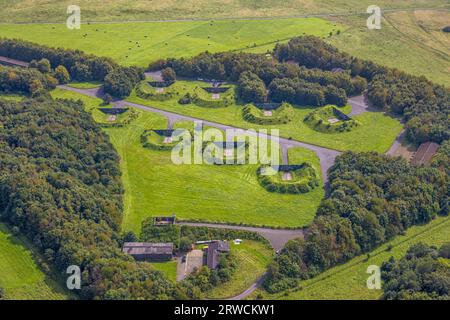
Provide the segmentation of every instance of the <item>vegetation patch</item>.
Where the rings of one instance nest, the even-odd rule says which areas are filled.
[[[211,299],[221,299],[233,297],[241,293],[252,285],[265,271],[273,255],[273,250],[260,242],[244,240],[241,244],[238,245],[231,243],[231,252],[233,252],[236,258],[237,270],[229,279],[230,280],[226,282],[206,293],[206,296]]]
[[[262,125],[285,124],[289,123],[294,117],[294,110],[292,106],[287,103],[283,103],[281,106],[275,109],[269,109],[259,108],[252,104],[249,104],[244,107],[242,113],[245,121],[253,123]]]
[[[360,125],[359,122],[351,118],[338,109],[334,106],[325,106],[310,113],[305,117],[304,122],[313,129],[317,131],[329,133],[340,132],[346,132],[350,131]]]
[[[446,243],[450,242],[450,233],[448,232],[450,225],[450,217],[438,217],[430,223],[425,225],[414,226],[409,229],[403,234],[371,251],[369,255],[361,255],[352,259],[347,262],[334,267],[311,279],[299,281],[299,284],[295,288],[275,294],[268,294],[261,290],[253,296],[262,295],[263,299],[270,300],[280,299],[285,300],[379,300],[383,294],[383,290],[371,290],[367,288],[367,268],[372,265],[376,265],[380,266],[392,257],[396,259],[401,259],[412,245],[419,243],[423,243],[427,245],[433,245],[438,247]]]
[[[21,237],[13,234],[8,227],[4,224],[0,223],[0,288],[4,293],[0,292],[0,300],[5,299],[24,299],[31,300],[38,299],[43,300],[64,299],[68,297],[54,279],[51,279],[45,275],[44,270],[48,271],[48,267],[42,259],[35,254],[34,249]]]
[[[315,170],[311,164],[305,162],[300,165],[285,165],[279,166],[278,170],[271,167],[260,167],[257,172],[258,180],[261,185],[267,190],[271,192],[297,194],[309,192],[320,185],[320,180]]]
[[[381,268],[384,282],[384,293],[383,298],[387,300],[450,300],[450,243],[443,244],[440,249],[420,243],[410,247],[405,256],[401,259],[397,261],[392,257],[386,262],[384,262]]]

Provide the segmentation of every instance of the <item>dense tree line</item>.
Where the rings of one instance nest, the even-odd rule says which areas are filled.
[[[207,52],[192,58],[170,59],[166,61],[159,61],[149,66],[150,70],[169,67],[174,70],[178,75],[191,78],[196,78],[222,80],[237,82],[237,90],[239,98],[246,103],[258,103],[267,101],[280,102],[288,102],[303,105],[321,106],[327,104],[337,104],[341,106],[346,104],[348,95],[361,93],[367,86],[365,79],[358,77],[353,80],[348,72],[334,72],[317,69],[308,69],[298,65],[280,62],[263,54],[235,53],[229,52],[212,54]],[[267,96],[267,89],[271,92]]]
[[[265,85],[263,81],[255,74],[249,71],[245,71],[240,77],[238,82],[237,93],[241,100],[246,103],[254,102],[255,103],[261,103],[266,102],[267,96],[267,90]]]
[[[303,66],[310,68],[319,68],[323,70],[331,70],[338,67],[354,76],[353,86],[365,86],[361,78],[365,78],[369,82],[368,97],[374,106],[403,116],[407,123],[408,137],[410,141],[417,143],[428,141],[433,141],[440,143],[450,138],[450,89],[434,84],[423,77],[412,76],[400,71],[381,66],[369,61],[362,60],[341,52],[334,47],[315,37],[310,36],[293,39],[286,44],[277,45],[274,52],[275,56],[281,61],[294,60]]]
[[[48,74],[43,74],[39,71],[34,69],[16,68],[0,66],[0,91],[11,93],[23,93],[35,96],[43,93],[50,89],[54,89],[58,83],[58,82],[55,78]]]
[[[338,157],[330,172],[330,196],[322,201],[315,218],[304,238],[289,242],[269,268],[265,288],[271,292],[280,291],[295,284],[297,280],[312,277],[331,267],[344,262],[357,255],[370,251],[414,225],[428,223],[438,214],[448,215],[448,175],[438,169],[429,167],[415,168],[409,165],[405,160],[392,158],[374,153],[355,154],[348,152]]]
[[[205,241],[217,239],[230,241],[236,239],[245,239],[259,241],[268,244],[268,241],[257,233],[243,230],[236,230],[215,228],[197,227],[182,225],[164,226],[166,227],[154,226],[153,218],[148,218],[142,222],[141,234],[139,238],[134,235],[128,235],[127,239],[132,239],[147,242],[170,242],[174,243],[175,247],[181,251],[184,252],[191,248],[192,244],[198,241]]]
[[[409,140],[413,142],[420,143],[428,141],[433,141],[438,143],[450,139],[450,90],[442,86],[434,84],[423,77],[415,77],[396,70],[391,71],[375,76],[369,87],[369,98],[376,107],[389,110],[396,114],[403,116],[406,122],[406,126]]]
[[[383,298],[389,300],[450,300],[450,243],[446,243],[439,249],[421,244],[411,246],[404,257],[398,261],[392,257],[388,262],[383,263],[381,268],[382,272],[382,278],[384,282],[383,289],[384,291]]]
[[[71,78],[78,81],[96,81],[105,82],[105,92],[121,98],[129,95],[134,86],[140,81],[144,79],[143,71],[139,68],[135,67],[126,67],[120,66],[111,59],[87,54],[78,50],[72,50],[60,48],[52,48],[20,40],[0,39],[0,56],[3,56],[32,63],[34,65],[36,61],[48,60],[51,68],[56,68],[63,65],[69,73]],[[40,68],[46,68],[42,64]]]
[[[160,273],[152,269],[150,265],[137,263],[130,257],[121,253],[119,245],[119,230],[122,218],[122,195],[123,189],[120,178],[119,157],[107,138],[89,114],[84,111],[81,102],[67,101],[54,101],[44,95],[38,98],[15,102],[0,100],[0,166],[2,174],[0,178],[0,219],[7,222],[27,236],[52,264],[63,274],[70,265],[80,266],[83,276],[81,297],[87,299],[99,298],[104,299],[128,298],[155,299],[169,299],[174,297],[177,289]]]
[[[286,102],[299,105],[322,106],[329,104],[334,104],[338,106],[344,106],[347,102],[347,97],[345,90],[336,88],[335,86],[331,85],[324,87],[316,83],[307,82],[298,78],[290,79],[292,78],[277,78],[272,81],[269,87],[269,97],[271,101],[279,103]]]

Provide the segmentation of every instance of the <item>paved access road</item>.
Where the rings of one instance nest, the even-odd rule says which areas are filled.
[[[335,159],[341,152],[334,150],[299,141],[279,137],[279,141],[283,156],[283,162],[287,161],[287,149],[294,147],[302,147],[314,151],[320,159],[321,169],[323,179],[325,183],[328,177],[327,173],[329,169],[334,163]],[[119,108],[129,106],[137,108],[142,110],[160,114],[164,116],[168,119],[170,128],[176,121],[202,121],[204,125],[214,127],[223,130],[230,129],[245,130],[241,128],[210,121],[198,118],[167,111],[153,107],[147,106],[126,101],[127,100],[117,100],[113,102],[113,106]],[[74,88],[64,85],[59,86],[59,88],[98,98],[102,97],[103,93],[103,88],[84,89]],[[259,133],[255,133],[260,137],[268,139],[272,139],[275,137]]]
[[[182,225],[198,227],[203,227],[224,229],[248,231],[257,233],[268,240],[271,244],[275,251],[281,250],[288,241],[294,239],[299,238],[303,238],[304,234],[304,229],[277,229],[254,227],[241,226],[222,224],[206,223],[184,222],[177,222],[178,225]]]

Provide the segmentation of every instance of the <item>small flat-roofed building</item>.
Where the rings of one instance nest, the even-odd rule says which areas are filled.
[[[173,256],[173,252],[174,248],[173,243],[155,243],[133,242],[126,242],[123,247],[123,252],[132,256],[138,261],[164,261],[171,260]]]
[[[439,145],[435,143],[431,142],[427,142],[420,145],[412,160],[411,159],[411,164],[415,166],[426,165],[430,163],[433,157],[439,149]]]
[[[177,215],[173,215],[169,217],[154,217],[154,225],[157,226],[166,226],[175,224],[176,216]]]
[[[215,242],[211,242],[205,250],[204,260],[204,264],[209,268],[212,269],[216,269],[219,263],[220,259],[220,254],[225,253],[230,251],[230,248],[228,242],[224,241],[213,241]]]

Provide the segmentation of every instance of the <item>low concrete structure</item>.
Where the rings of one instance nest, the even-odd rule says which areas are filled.
[[[169,217],[154,217],[153,221],[155,226],[166,226],[175,224],[176,219],[176,215],[175,214]]]
[[[428,165],[438,150],[440,146],[438,144],[431,142],[427,142],[420,145],[412,160],[411,159],[411,164],[415,166],[426,165]]]

